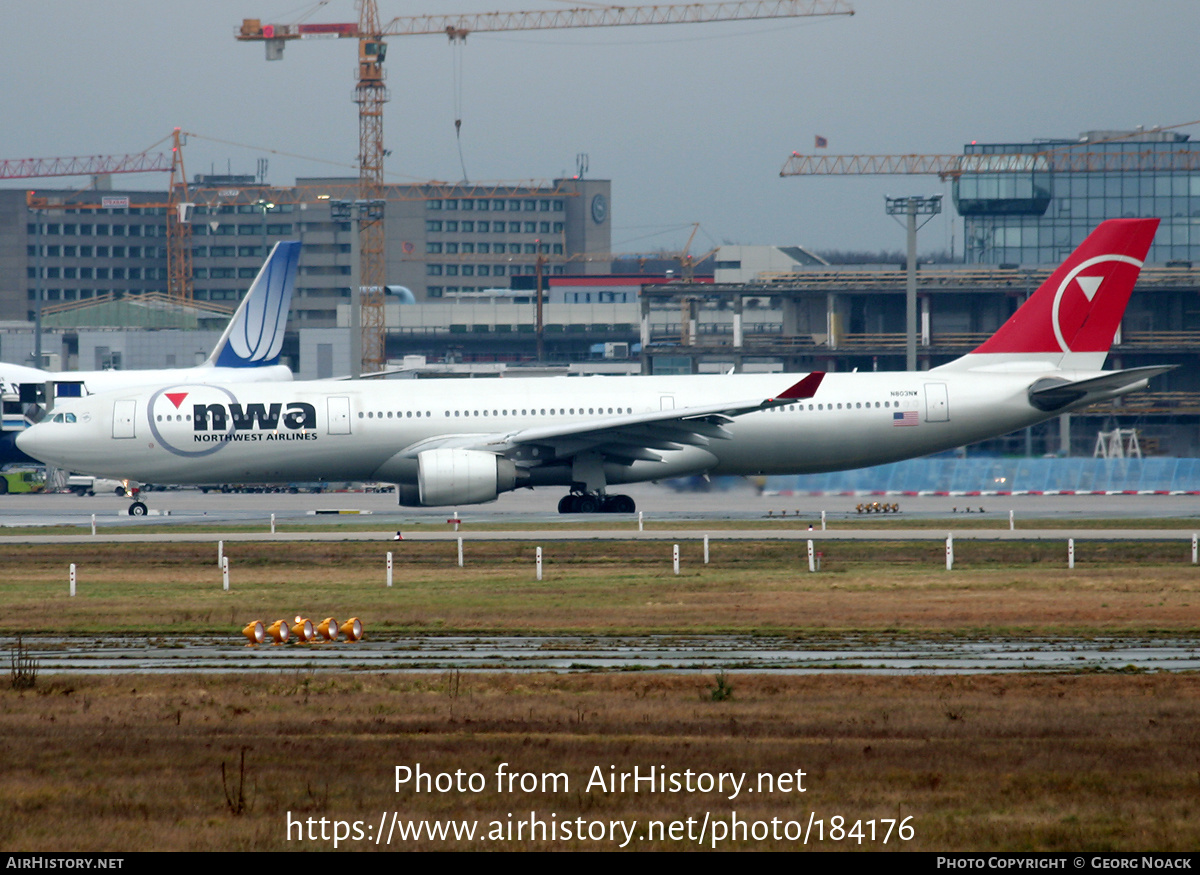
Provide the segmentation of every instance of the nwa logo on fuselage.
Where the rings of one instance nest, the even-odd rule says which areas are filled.
[[[316,411],[314,405],[302,402],[288,402],[285,409],[282,403],[261,404],[257,403],[243,404],[231,401],[227,403],[192,404],[193,441],[197,443],[211,442],[316,440]],[[288,431],[280,431],[280,426]]]
[[[281,425],[289,430],[316,429],[316,411],[314,405],[302,402],[288,402],[286,412],[282,403],[263,404],[259,403],[242,404],[236,403],[224,404],[218,403],[194,404],[192,418],[194,432],[216,431],[220,432],[252,430],[256,428],[276,432]]]
[[[224,447],[244,443],[288,441],[314,441],[318,439],[316,407],[312,404],[303,402],[241,403],[229,388],[221,386],[208,386],[188,391],[169,389],[159,390],[152,395],[147,411],[151,433],[163,448],[174,454],[187,457],[207,456]],[[180,426],[170,426],[170,422],[178,422],[185,430],[190,422],[190,441],[176,430]],[[221,401],[209,401],[215,392],[225,396]],[[180,446],[180,438],[188,442]]]

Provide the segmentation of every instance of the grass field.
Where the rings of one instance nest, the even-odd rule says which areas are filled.
[[[611,849],[622,838],[486,837],[535,819],[629,827],[632,848],[700,849],[715,844],[688,839],[701,824],[762,823],[768,834],[724,837],[716,848],[797,849],[796,829],[819,822],[824,839],[812,849],[1035,850],[1194,850],[1200,839],[1200,676],[1185,674],[924,677],[605,674],[372,674],[308,671],[243,675],[42,676],[27,690],[0,685],[0,850],[252,850],[332,848],[289,822],[343,821],[364,833],[340,846],[367,848],[386,812],[408,826],[422,819],[477,823],[475,838],[393,840],[392,849]],[[548,543],[543,582],[534,580],[533,544],[467,542],[465,567],[458,568],[455,543],[227,543],[233,591],[223,593],[214,544],[116,545],[81,542],[75,545],[0,545],[5,634],[203,634],[236,636],[245,621],[290,616],[360,615],[373,639],[407,632],[620,633],[765,633],[822,638],[841,634],[987,636],[1196,635],[1200,627],[1200,574],[1182,543],[1081,543],[1071,572],[1061,542],[959,542],[954,572],[946,572],[941,543],[826,542],[822,573],[809,574],[802,544],[714,541],[706,567],[698,540],[682,543],[682,574],[672,574],[670,544],[632,541]],[[771,786],[759,792],[623,792],[588,780],[636,768],[747,776],[804,774],[805,792]],[[417,792],[395,785],[395,767],[419,764],[427,771],[484,775],[483,789]],[[493,776],[501,763],[517,773],[566,775],[551,789],[498,792]],[[396,556],[395,586],[384,588],[384,553]],[[78,566],[78,596],[67,593],[67,564]],[[911,840],[900,840],[898,822],[913,828]]]
[[[955,571],[947,572],[941,543],[845,542],[824,544],[822,572],[809,574],[803,544],[713,541],[706,566],[699,541],[681,543],[681,575],[672,573],[671,546],[661,542],[581,542],[547,544],[543,580],[535,580],[533,545],[501,542],[466,543],[463,569],[453,542],[227,544],[232,591],[222,592],[215,544],[0,546],[6,577],[0,601],[9,627],[30,634],[67,633],[234,634],[249,620],[308,615],[361,616],[370,632],[468,632],[625,634],[654,632],[693,633],[839,634],[854,631],[962,635],[1195,634],[1200,628],[1200,570],[1190,564],[1190,548],[1180,543],[1091,543],[1077,545],[1076,569],[1066,570],[1065,544],[1046,542],[957,542]],[[395,557],[394,587],[385,589],[385,553]],[[77,564],[78,596],[68,596],[68,564]]]
[[[811,849],[1030,850],[1194,850],[1200,842],[1200,679],[1194,676],[904,677],[734,675],[727,678],[667,675],[449,675],[300,674],[52,679],[24,692],[0,690],[0,848],[7,850],[215,850],[330,849],[333,841],[311,841],[286,821],[319,820],[361,822],[364,840],[341,842],[341,848],[376,848],[364,838],[391,811],[407,824],[423,819],[478,823],[475,839],[393,839],[390,849],[616,849],[622,839],[568,840],[539,836],[488,841],[488,825],[541,819],[627,825],[634,850],[712,848],[714,823],[779,821],[793,835],[812,818],[823,822],[824,842],[810,832]],[[588,781],[635,768],[744,775],[756,792],[634,792]],[[397,791],[394,767],[419,765],[428,773],[479,773],[481,790],[414,791],[410,780]],[[497,793],[495,774],[502,762],[511,773],[566,775],[555,786],[542,781]],[[804,845],[782,838],[725,837],[716,848],[790,849]],[[874,820],[877,840],[834,839],[835,816],[845,831]],[[888,819],[912,827],[912,840],[881,842]],[[805,774],[786,790],[757,783],[759,774],[795,776]],[[692,817],[694,836],[706,814],[712,821],[706,842],[687,839],[685,820]],[[670,821],[681,823],[674,841],[664,829]]]

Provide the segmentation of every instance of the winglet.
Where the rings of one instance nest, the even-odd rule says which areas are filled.
[[[294,287],[301,244],[297,241],[279,241],[274,247],[206,363],[223,367],[256,367],[276,364],[280,355]]]
[[[807,376],[778,395],[773,400],[800,400],[814,397],[825,376],[825,372],[811,372]]]

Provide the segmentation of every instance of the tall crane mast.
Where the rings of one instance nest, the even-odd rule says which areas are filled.
[[[381,370],[385,361],[384,285],[385,281],[383,194],[383,105],[388,99],[383,67],[386,51],[385,37],[438,34],[457,40],[465,39],[469,33],[714,22],[855,14],[845,0],[751,0],[642,6],[609,6],[523,12],[436,15],[397,17],[381,27],[376,0],[356,0],[359,14],[357,23],[275,25],[256,19],[244,19],[236,37],[240,41],[265,42],[266,60],[280,60],[287,41],[309,37],[333,37],[359,40],[358,80],[354,99],[359,107],[359,193],[360,286],[362,290],[362,362],[365,372]]]

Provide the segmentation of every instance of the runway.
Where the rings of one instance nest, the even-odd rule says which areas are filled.
[[[215,534],[140,535],[138,531],[153,527],[234,526],[244,530],[224,536],[229,540],[259,540],[265,535],[278,540],[384,540],[407,528],[422,526],[421,532],[405,531],[405,539],[480,539],[539,540],[640,538],[660,540],[703,537],[696,523],[754,521],[756,529],[714,528],[711,536],[730,539],[852,539],[942,538],[951,530],[956,538],[1044,538],[1090,537],[1082,530],[1039,528],[1038,520],[1192,519],[1200,529],[1200,497],[1183,495],[1043,496],[1003,496],[985,499],[942,496],[892,498],[900,507],[898,514],[859,514],[854,508],[870,499],[851,496],[764,496],[747,487],[708,492],[680,492],[648,483],[626,490],[637,501],[645,530],[638,532],[638,515],[561,515],[556,512],[559,490],[524,490],[505,494],[491,504],[452,508],[399,508],[393,494],[350,492],[319,495],[202,493],[197,490],[154,492],[144,496],[152,515],[130,518],[127,501],[114,496],[34,495],[0,495],[0,542],[49,543],[90,533],[93,516],[104,540],[211,540]],[[1096,537],[1136,540],[1191,538],[1190,528],[1093,529]],[[947,520],[946,527],[907,530],[865,527],[868,521],[927,523],[930,519]],[[335,528],[330,532],[269,534],[272,514],[278,526]],[[46,534],[5,535],[5,528],[46,528]],[[512,525],[517,531],[479,531],[478,525]],[[462,521],[457,535],[449,521],[456,513]],[[864,528],[838,528],[849,519]],[[689,528],[673,530],[669,524],[687,522]],[[972,528],[955,528],[953,521],[961,519]],[[258,525],[262,533],[244,532],[245,527]],[[1010,510],[1017,531],[1008,532]],[[364,532],[367,527],[392,530]]]
[[[285,672],[342,671],[667,671],[672,672],[769,671],[800,673],[942,674],[1085,671],[1200,671],[1200,640],[1131,639],[925,640],[880,641],[879,636],[815,640],[747,636],[474,636],[402,636],[352,643],[247,647],[239,637],[222,640],[196,638],[140,639],[127,637],[30,639],[26,643],[41,672],[86,674],[275,671]]]

